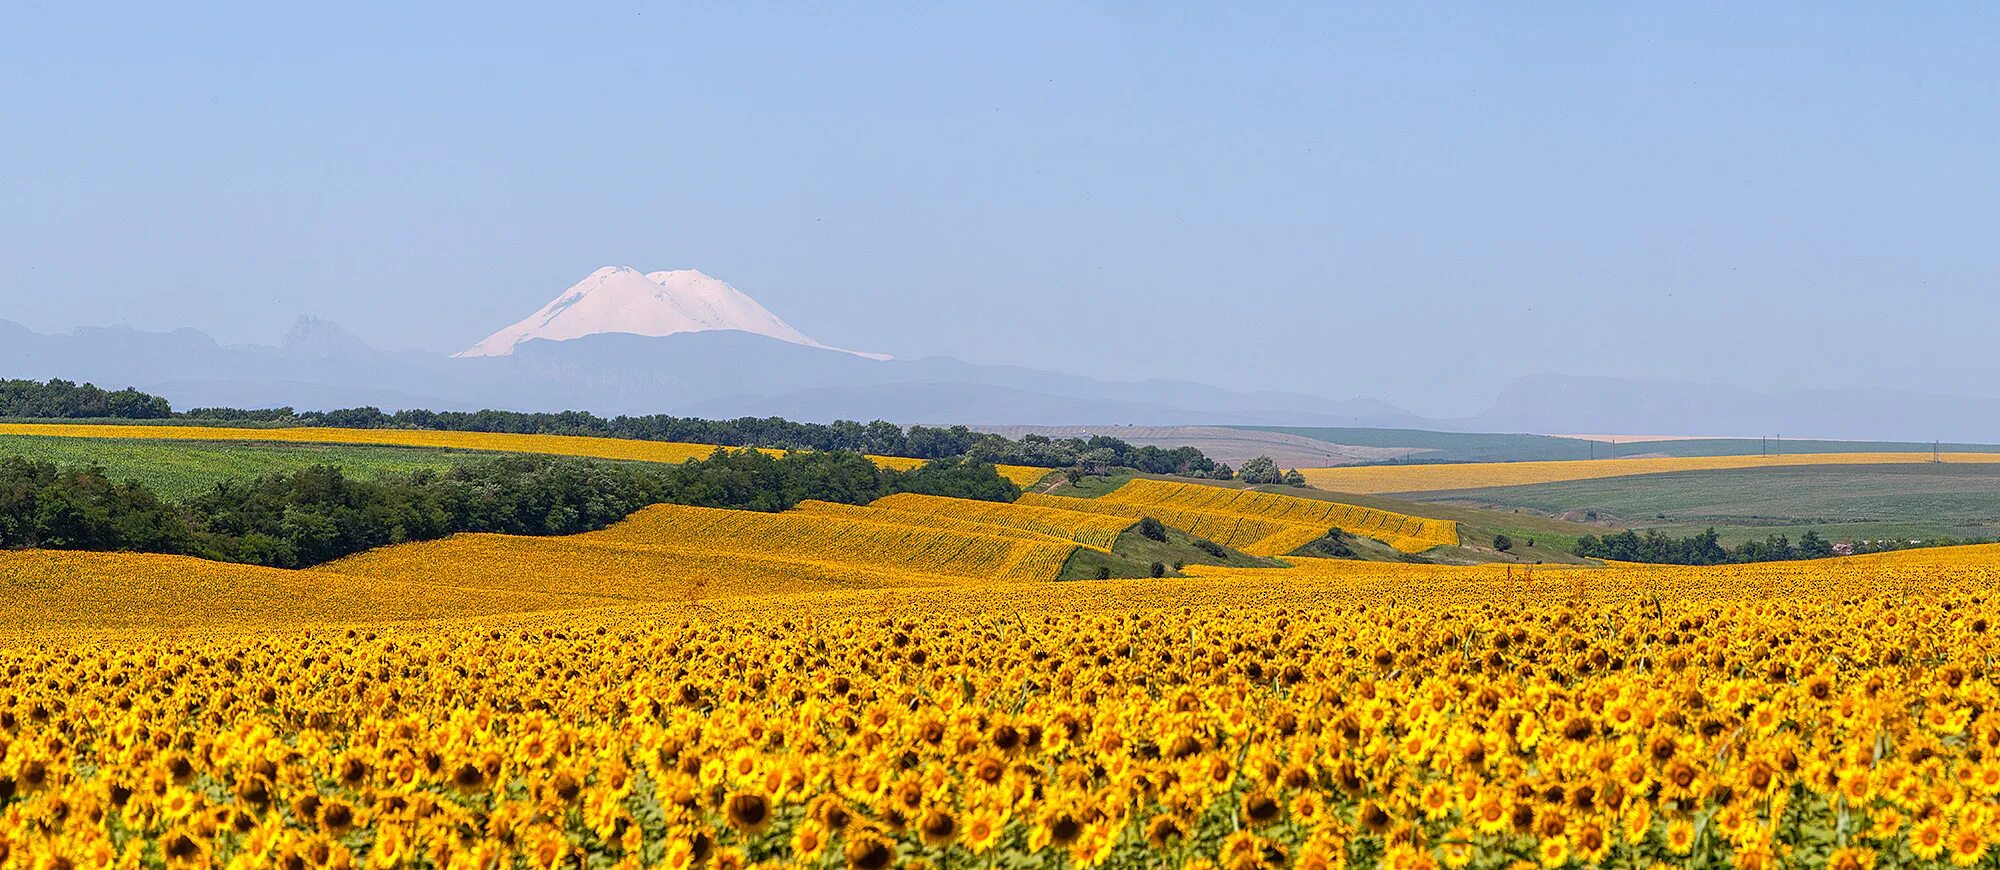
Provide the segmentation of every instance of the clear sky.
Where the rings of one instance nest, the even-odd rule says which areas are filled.
[[[2000,313],[2000,9],[1990,4],[1637,4],[1325,5],[841,4],[328,4],[312,15],[261,4],[210,12],[8,2],[0,19],[0,316],[46,332],[121,322],[152,330],[196,326],[228,342],[272,342],[300,312],[327,316],[381,347],[457,350],[530,312],[598,265],[701,269],[731,282],[822,342],[909,356],[939,354],[1125,378],[1159,376],[1387,399],[1427,414],[1473,412],[1505,377],[1542,371],[1723,381],[1758,387],[1862,385],[1998,396],[1992,334]]]

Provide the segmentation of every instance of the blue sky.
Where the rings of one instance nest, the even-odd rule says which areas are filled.
[[[201,328],[226,341],[273,341],[299,312],[322,314],[383,347],[457,350],[526,314],[599,265],[700,269],[730,281],[821,341],[909,356],[940,354],[1127,378],[1156,376],[1387,399],[1428,414],[1476,411],[1505,377],[1545,371],[1727,382],[1759,387],[1859,385],[1994,395],[1989,333],[2000,310],[2000,15],[1993,6],[1804,4],[1259,5],[1256,10],[1137,4],[621,5],[335,5],[310,13],[255,6],[166,13],[144,7],[8,3],[0,19],[0,316],[49,332],[89,323]]]

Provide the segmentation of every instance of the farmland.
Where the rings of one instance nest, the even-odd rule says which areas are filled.
[[[675,463],[704,457],[718,448],[712,445],[571,436],[385,429],[297,428],[248,428],[205,426],[137,426],[110,424],[60,424],[0,423],[0,435],[53,436],[73,438],[146,439],[177,441],[362,445],[545,454],[593,458]],[[914,460],[889,460],[890,464],[905,467],[920,463]]]
[[[1361,466],[1299,470],[1311,485],[1328,490],[1366,494],[1401,494],[1526,485],[1692,471],[1842,465],[1924,464],[1933,462],[1933,453],[1840,453],[1773,456],[1728,456],[1666,457],[1594,460]],[[1946,455],[1944,462],[1953,464],[1986,464],[2000,462],[2000,453],[1963,453]]]
[[[1501,528],[1555,535],[1585,526],[1467,506],[1289,488],[1222,486],[1127,475],[1010,503],[895,492],[863,505],[806,500],[780,512],[654,504],[602,530],[565,535],[466,534],[377,548],[297,571],[129,553],[0,551],[0,667],[33,677],[0,690],[0,848],[47,866],[905,866],[1650,866],[1991,866],[2000,859],[2000,707],[1989,664],[2000,651],[2000,546],[1946,548],[1806,562],[1707,567],[1412,563],[1426,554],[1481,555],[1471,537]],[[347,450],[454,457],[440,448],[183,442],[175,450]],[[1333,528],[1397,558],[1362,562],[1302,555]],[[1986,466],[1953,466],[1938,495],[1976,493]],[[1943,473],[1927,465],[1855,465],[1851,474]],[[1616,478],[1670,482],[1679,474],[1799,474],[1766,468]]]
[[[208,488],[216,481],[268,472],[294,470],[316,464],[337,465],[359,476],[446,468],[478,459],[479,454],[535,454],[637,462],[678,463],[711,455],[718,446],[579,436],[375,429],[235,427],[180,425],[0,423],[0,455],[71,465],[102,465],[114,479],[139,481],[164,496],[181,497]],[[1027,487],[1046,476],[1050,469],[1002,464],[999,474],[1020,486]],[[870,458],[885,468],[905,470],[924,464],[921,460],[879,456]]]
[[[274,472],[293,471],[314,465],[337,465],[356,477],[366,478],[389,474],[404,474],[421,469],[447,469],[483,457],[479,452],[426,448],[363,446],[339,444],[264,444],[237,442],[190,442],[116,438],[99,439],[26,435],[0,435],[0,454],[65,466],[98,465],[114,480],[138,482],[166,498],[186,498],[211,487],[218,481]]]
[[[1715,526],[1729,542],[1810,528],[1833,538],[1883,539],[2000,537],[2000,465],[1946,462],[1881,465],[1791,466],[1722,471],[1694,471],[1504,487],[1419,493],[1424,500],[1504,510],[1520,508],[1548,515],[1565,515],[1620,527],[1659,528],[1676,534]]]

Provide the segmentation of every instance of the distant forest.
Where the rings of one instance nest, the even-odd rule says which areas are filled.
[[[899,426],[885,421],[804,423],[773,417],[714,420],[658,415],[604,417],[587,412],[531,413],[506,411],[442,412],[416,409],[387,413],[372,407],[331,410],[196,408],[175,413],[165,399],[130,389],[112,392],[67,381],[0,380],[0,418],[173,420],[227,424],[411,429],[502,433],[569,435],[796,450],[840,451],[930,460],[957,456],[983,463],[1098,470],[1121,467],[1152,473],[1231,480],[1235,471],[1191,447],[1136,446],[1115,437],[1055,438],[1031,434],[1017,440],[964,427]]]

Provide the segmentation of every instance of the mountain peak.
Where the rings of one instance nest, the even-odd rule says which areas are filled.
[[[456,356],[461,357],[510,356],[520,343],[537,339],[559,341],[606,333],[620,333],[653,336],[719,330],[740,330],[808,347],[835,350],[804,335],[747,295],[723,281],[691,268],[643,274],[630,266],[607,266],[597,269],[529,317],[502,330]],[[841,351],[875,359],[887,359],[886,355]]]
[[[376,351],[357,336],[331,321],[309,314],[301,314],[279,343],[281,355],[298,359],[363,358],[376,355]]]

